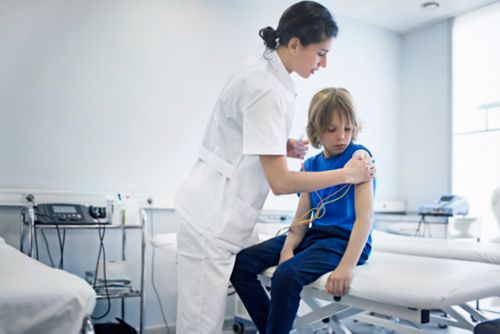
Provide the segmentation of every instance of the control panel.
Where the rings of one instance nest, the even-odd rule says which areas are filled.
[[[99,224],[106,223],[105,218],[107,217],[106,212],[106,208],[103,207],[87,206],[76,204],[61,204],[52,203],[48,204],[39,204],[34,207],[35,213],[35,224]]]

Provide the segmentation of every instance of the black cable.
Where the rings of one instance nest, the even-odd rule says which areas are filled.
[[[64,267],[64,248],[66,235],[66,231],[64,228],[62,232],[63,236],[61,238],[61,235],[59,225],[56,224],[55,227],[56,227],[59,244],[60,252],[60,259],[58,268],[61,269],[65,268]]]
[[[63,229],[63,235],[61,247],[60,251],[61,253],[61,269],[65,268],[64,267],[64,251],[66,236],[66,229]]]
[[[24,253],[24,246],[26,242],[25,240],[26,236],[26,226],[28,223],[26,218],[28,209],[25,207],[23,207],[20,213],[20,219],[22,223],[21,228],[21,239],[20,248],[23,253]],[[27,247],[28,248],[28,246],[31,247],[31,245],[26,245]],[[29,252],[30,250],[28,249],[28,254],[30,254]]]
[[[45,234],[43,230],[40,230],[41,233],[44,239],[48,256],[52,267],[54,268],[54,264],[53,259],[51,255],[50,249],[48,243],[48,241]],[[36,238],[36,232],[35,234],[35,240]],[[38,247],[37,249],[37,255],[38,253]],[[35,243],[37,243],[36,240]]]
[[[169,334],[170,332],[169,326],[166,317],[162,301],[161,300],[156,284],[155,277],[155,258],[156,248],[154,245],[152,248],[151,276],[151,280],[153,289],[155,293],[160,309],[161,313],[166,329],[166,333]],[[147,202],[150,203],[151,231],[151,238],[153,238],[154,234],[154,219],[152,201],[151,202]]]
[[[55,223],[56,219],[53,216],[40,213],[36,212],[36,217],[46,217],[53,221],[58,233],[58,234],[61,256],[60,258],[59,269],[62,269],[63,263],[63,254],[64,242],[61,243],[61,241],[59,229],[58,224]],[[41,231],[43,238],[44,236],[46,247],[51,264],[51,265],[54,269],[54,264],[49,248],[47,239],[42,229]],[[36,255],[36,259],[39,260],[39,250],[38,245],[37,230],[38,229],[34,228],[35,233],[34,234],[35,247]],[[37,223],[35,218],[35,224],[44,224],[42,223]],[[65,235],[65,230],[64,232],[64,237]],[[62,248],[61,246],[62,243]]]
[[[60,259],[58,267],[59,269],[63,269],[64,261],[64,250],[66,235],[66,231],[67,230],[63,229],[63,237],[61,237],[59,226],[60,224],[56,223],[57,219],[53,216],[40,213],[37,212],[35,216],[46,217],[54,222],[50,223],[56,227],[59,243],[60,255]],[[47,238],[43,230],[39,230],[43,236],[50,262],[52,267],[55,268],[53,259],[49,247]],[[39,260],[39,250],[38,245],[37,232],[36,234],[37,229],[35,229],[34,237],[35,241],[35,250],[37,254],[36,259]],[[45,223],[35,223],[38,225],[42,225]]]
[[[98,275],[99,261],[102,253],[103,263],[103,268],[104,288],[107,302],[107,306],[106,311],[102,315],[98,316],[92,316],[92,319],[97,320],[103,319],[104,317],[108,315],[111,309],[111,301],[109,292],[108,288],[108,284],[106,270],[106,257],[104,243],[104,239],[106,228],[104,224],[98,224],[98,232],[100,243],[98,255],[96,265],[96,269],[94,275],[94,283],[93,288],[96,289],[97,277]]]
[[[35,230],[34,237],[35,248],[36,254],[36,260],[39,261],[39,255],[38,242],[37,235],[37,231],[35,228],[34,232]]]

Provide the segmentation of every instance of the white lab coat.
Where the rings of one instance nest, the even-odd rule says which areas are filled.
[[[259,155],[286,155],[286,145],[293,119],[295,92],[295,85],[276,52],[267,52],[262,56],[248,61],[227,83],[216,103],[199,152],[198,159],[185,181],[181,184],[176,194],[175,205],[179,223],[178,242],[178,288],[177,333],[209,333],[217,334],[221,332],[228,283],[236,253],[256,241],[254,229],[256,220],[263,206],[270,189],[260,162]]]

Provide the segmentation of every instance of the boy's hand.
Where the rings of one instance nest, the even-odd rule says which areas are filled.
[[[280,254],[279,264],[280,264],[290,259],[294,256],[293,250],[283,249]]]
[[[325,288],[326,292],[334,296],[343,296],[348,294],[352,280],[353,275],[352,273],[352,269],[348,268],[344,268],[339,266],[329,275]]]

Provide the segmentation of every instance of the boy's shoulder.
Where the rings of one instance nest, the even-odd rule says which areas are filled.
[[[352,156],[359,153],[366,152],[371,157],[372,155],[369,149],[365,145],[355,143],[351,143],[342,154],[339,155],[332,159],[332,158],[327,159],[324,157],[323,150],[317,154],[309,158],[304,161],[304,170],[309,171],[321,169],[339,168],[345,164]]]
[[[351,156],[358,153],[358,152],[361,153],[366,152],[371,158],[372,154],[371,151],[365,146],[361,144],[352,143],[350,146],[350,154]]]

